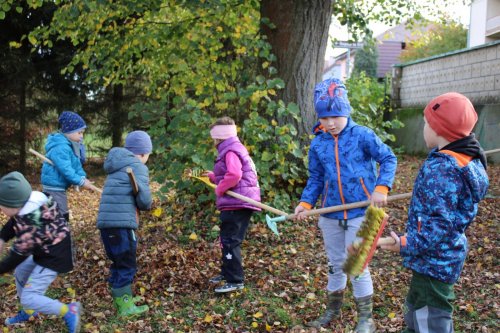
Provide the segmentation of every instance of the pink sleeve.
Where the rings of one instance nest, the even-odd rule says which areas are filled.
[[[217,196],[221,196],[228,190],[237,185],[240,180],[242,176],[242,164],[239,158],[235,153],[230,151],[226,154],[225,158],[226,168],[227,166],[227,171],[222,180],[217,186],[215,190]]]

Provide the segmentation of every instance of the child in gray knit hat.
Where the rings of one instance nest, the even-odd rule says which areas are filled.
[[[48,288],[60,273],[65,273],[73,270],[72,245],[69,227],[66,221],[51,197],[37,191],[32,191],[31,186],[20,172],[12,172],[0,178],[0,209],[9,219],[0,232],[0,253],[2,253],[5,243],[14,238],[11,251],[0,263],[0,275],[14,270],[17,292],[22,308],[16,315],[6,319],[5,325],[10,326],[28,321],[30,317],[36,317],[39,313],[58,316],[64,319],[69,332],[78,332],[80,326],[81,306],[78,302],[66,304],[45,295]]]
[[[148,134],[143,131],[133,131],[127,135],[124,148],[116,147],[111,149],[104,163],[104,168],[107,175],[101,199],[97,221],[97,226],[101,233],[101,238],[107,255],[113,263],[110,268],[111,275],[108,280],[118,315],[123,317],[137,315],[148,311],[148,305],[136,306],[132,291],[132,283],[137,270],[136,256],[137,240],[135,232],[139,225],[137,210],[147,210],[151,209],[152,199],[149,184],[149,172],[146,163],[152,150],[152,143]],[[130,181],[127,172],[129,168],[134,172],[138,190],[136,194]]]

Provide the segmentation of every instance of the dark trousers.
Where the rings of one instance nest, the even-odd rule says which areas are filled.
[[[404,316],[407,327],[403,332],[406,333],[454,333],[452,316],[453,310],[453,305],[452,303],[455,298],[454,291],[454,284],[450,284],[442,282],[428,276],[413,271],[413,274],[408,294],[406,298]]]
[[[220,238],[222,250],[222,262],[221,273],[228,283],[242,283],[244,280],[244,274],[242,265],[241,244],[244,239],[250,220],[253,210],[247,209],[243,209],[239,210],[234,210],[222,211],[220,215],[221,223],[220,234]]]
[[[135,275],[137,270],[136,256],[137,240],[133,229],[119,228],[110,228],[108,229],[101,229],[101,237],[107,256],[112,262],[110,269],[111,276],[107,279],[112,289],[117,289],[132,284]]]

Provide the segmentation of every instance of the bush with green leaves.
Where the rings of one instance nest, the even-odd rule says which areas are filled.
[[[363,71],[358,74],[351,76],[346,83],[348,89],[350,102],[352,109],[351,117],[359,124],[371,128],[384,142],[388,141],[395,142],[395,136],[389,132],[392,129],[400,128],[405,125],[396,118],[389,120],[385,120],[384,114],[391,112],[390,97],[387,93],[390,89],[387,77],[385,83],[379,83],[376,78],[369,77]]]

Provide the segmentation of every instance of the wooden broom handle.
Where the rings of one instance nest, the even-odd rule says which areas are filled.
[[[131,183],[134,194],[135,195],[137,195],[139,191],[139,190],[135,176],[134,172],[133,172],[132,168],[128,167],[126,170],[127,173],[129,177],[130,183]]]
[[[396,243],[394,239],[395,238],[389,237],[380,237],[377,242],[377,246],[388,245],[395,245]]]

